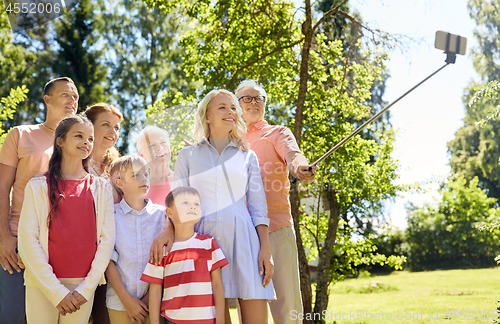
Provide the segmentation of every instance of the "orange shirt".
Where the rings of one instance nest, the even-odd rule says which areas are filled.
[[[15,180],[13,185],[12,198],[9,216],[9,222],[11,233],[17,237],[18,226],[20,213],[24,197],[24,190],[27,183],[33,176],[47,172],[48,163],[53,152],[54,134],[55,132],[40,124],[38,125],[25,125],[14,127],[7,135],[0,151],[0,163],[16,168]]]
[[[290,184],[288,178],[289,171],[286,163],[285,156],[291,152],[296,152],[300,153],[300,149],[292,132],[287,127],[270,125],[264,120],[248,127],[247,134],[244,140],[256,154],[258,158],[261,175],[266,195],[268,210],[268,216],[270,220],[269,232],[274,231],[286,226],[293,227],[293,220],[291,214],[289,196]]]

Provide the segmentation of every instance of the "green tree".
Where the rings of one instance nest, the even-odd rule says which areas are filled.
[[[185,50],[180,44],[180,37],[188,27],[189,21],[187,16],[166,12],[154,6],[148,8],[144,2],[125,0],[121,1],[110,1],[101,3],[102,24],[99,29],[105,39],[106,48],[110,70],[110,91],[113,95],[112,99],[125,115],[122,124],[122,135],[120,147],[122,152],[127,152],[129,143],[127,135],[134,125],[145,118],[145,109],[151,105],[159,105],[166,107],[174,105],[173,95],[178,92],[187,93],[193,92],[198,86],[186,75],[181,67]]]
[[[337,40],[341,41],[343,50],[349,58],[349,62],[354,62],[362,64],[365,59],[365,54],[358,41],[363,36],[358,31],[359,26],[352,23],[347,17],[339,13],[334,13],[324,21],[322,25],[318,27],[317,34],[324,34],[326,43]],[[351,213],[353,219],[348,221],[351,225],[356,227],[358,234],[368,236],[375,233],[373,226],[373,220],[381,216],[381,211],[383,207],[383,201],[377,201],[368,203],[359,209],[359,212]],[[371,95],[365,100],[364,104],[370,108],[372,113],[376,114],[388,104],[382,98],[385,91],[385,84],[388,77],[388,73],[385,69],[381,69],[378,73],[377,77],[372,82],[370,91]],[[382,131],[386,128],[390,127],[390,112],[388,111],[372,123],[370,128],[366,128],[360,132],[360,136],[366,139],[372,139],[377,140],[378,136],[374,134],[374,130]],[[320,0],[315,6],[318,12],[325,14],[332,8],[342,2],[337,0]],[[359,126],[365,122],[365,115],[351,115],[345,119],[354,125]],[[347,3],[343,3],[339,8],[344,12],[349,14],[359,22],[362,22],[361,14],[355,11],[351,13]],[[372,155],[371,159],[374,161],[378,156]],[[347,79],[351,78],[352,74],[346,74]],[[356,83],[352,79],[350,82]]]
[[[12,89],[16,89],[24,84],[27,84],[33,70],[32,68],[36,57],[32,52],[28,51],[22,46],[15,43],[9,21],[3,3],[0,6],[1,11],[0,14],[0,78],[3,82],[0,86],[0,97],[9,97],[12,93]],[[12,122],[17,117],[18,113],[17,113],[7,118],[2,118],[2,130],[7,131],[13,126]]]
[[[27,98],[26,94],[30,91],[24,85],[10,90],[9,96],[0,98],[0,149],[8,132],[3,130],[3,121],[10,119],[12,119],[14,114],[16,110],[17,105],[21,102]]]
[[[83,111],[89,105],[99,102],[106,101],[105,89],[107,91],[107,70],[103,63],[104,59],[104,54],[102,50],[96,49],[101,38],[97,33],[96,26],[104,22],[99,21],[99,17],[93,13],[96,2],[89,0],[79,0],[75,7],[70,10],[65,12],[64,16],[55,23],[55,29],[56,35],[54,40],[57,46],[51,66],[54,75],[59,76],[67,76],[73,79],[78,89],[80,97],[79,101],[79,105]]]
[[[255,78],[264,84],[270,99],[268,106],[272,121],[285,123],[294,130],[294,134],[309,160],[314,160],[335,143],[354,130],[355,126],[348,118],[367,118],[370,114],[370,108],[365,104],[371,97],[370,90],[374,81],[380,78],[386,53],[364,52],[361,62],[354,62],[340,40],[329,40],[318,29],[331,14],[340,13],[359,29],[363,28],[357,20],[339,8],[344,2],[332,8],[313,23],[314,17],[310,1],[306,0],[304,18],[296,19],[292,2],[255,0],[245,2],[225,0],[212,3],[199,2],[187,11],[199,22],[200,27],[189,32],[183,41],[187,51],[183,66],[188,76],[204,82],[204,93],[222,85],[233,90],[240,79]],[[296,233],[303,233],[301,225],[306,224],[317,229],[309,232],[317,235],[319,261],[315,308],[313,312],[310,280],[302,235],[297,235],[301,273],[302,293],[305,313],[319,314],[326,309],[328,301],[328,287],[332,279],[333,266],[331,262],[341,218],[360,211],[369,203],[393,196],[400,187],[393,184],[396,174],[396,163],[391,158],[393,135],[391,130],[384,128],[384,132],[374,131],[377,140],[367,139],[357,136],[336,154],[325,161],[320,172],[322,180],[320,186],[302,188],[319,197],[326,195],[330,206],[330,215],[316,213],[314,220],[317,224],[301,220],[308,215],[300,211],[300,199],[298,187],[292,188],[291,199]],[[172,7],[172,1],[151,1],[148,3],[168,9]],[[403,262],[403,258],[393,258],[389,261],[397,268]],[[350,240],[347,230],[346,240],[339,240],[339,247]],[[368,264],[377,257],[368,253],[374,257],[365,259]],[[362,46],[356,42],[352,42],[353,46]],[[314,320],[304,320],[308,324]]]
[[[472,52],[474,60],[474,67],[484,81],[491,81],[500,79],[500,61],[498,57],[499,48],[498,43],[500,40],[500,19],[498,12],[500,5],[500,0],[468,0],[468,8],[470,13],[470,17],[476,21],[477,26],[474,30],[474,35],[478,42],[478,47],[473,48]]]
[[[487,231],[480,231],[479,228],[497,219],[499,214],[497,209],[490,207],[496,202],[495,198],[488,197],[483,189],[478,187],[479,181],[477,177],[468,183],[463,176],[457,176],[449,179],[440,192],[442,196],[436,207],[427,203],[422,207],[410,206],[409,210],[407,234],[407,241],[409,245],[409,267],[414,270],[431,270],[439,268],[457,268],[491,266],[495,264],[494,258],[498,252],[498,241],[500,232],[497,228],[491,233]]]
[[[500,149],[497,143],[497,135],[500,131],[500,120],[493,120],[482,127],[478,127],[477,123],[491,115],[500,102],[498,98],[492,98],[480,97],[474,105],[467,105],[464,125],[457,131],[453,140],[448,143],[448,150],[451,154],[450,163],[453,172],[463,175],[468,182],[477,177],[479,181],[479,187],[485,190],[489,197],[493,197],[500,201],[500,167],[498,163],[500,156]],[[500,67],[498,43],[500,42],[500,17],[498,16],[499,0],[469,0],[468,5],[471,18],[475,20],[477,25],[474,31],[474,35],[478,41],[479,46],[472,50],[474,61],[474,67],[480,76],[483,82],[473,83],[467,88],[464,97],[464,102],[468,103],[476,92],[486,85],[482,83],[500,79]]]
[[[99,37],[95,30],[95,26],[98,22],[97,16],[93,15],[93,10],[95,3],[90,0],[83,0],[57,20],[51,21],[38,27],[19,30],[14,33],[15,45],[24,50],[29,56],[25,63],[19,64],[16,74],[30,90],[27,100],[20,104],[13,119],[8,121],[7,127],[25,123],[38,123],[44,121],[46,113],[43,98],[44,92],[43,88],[46,82],[56,77],[63,76],[69,76],[74,80],[80,94],[79,106],[84,108],[87,104],[105,100],[104,91],[107,79],[107,69],[102,64],[102,52],[98,50]],[[6,82],[8,87],[13,86],[10,82]],[[19,59],[23,60],[20,54]]]
[[[407,241],[406,235],[406,231],[402,229],[396,227],[390,224],[386,224],[386,225],[382,227],[382,231],[377,234],[373,241],[373,242],[377,248],[377,252],[386,256],[404,256],[407,260],[408,256],[409,248]],[[374,265],[367,268],[371,272],[392,272],[392,269],[386,265],[381,266],[379,265]],[[404,265],[407,267],[407,264]]]
[[[20,70],[17,75],[24,77],[23,83],[30,89],[27,100],[21,103],[18,107],[13,119],[8,122],[9,127],[25,123],[33,124],[42,122],[45,118],[46,112],[43,97],[44,93],[43,88],[46,82],[55,77],[52,69],[54,53],[53,54],[54,42],[54,29],[53,22],[41,24],[36,21],[31,24],[38,26],[33,28],[29,26],[18,30],[12,33],[15,40],[14,44],[23,48],[33,59],[29,61],[29,65]],[[34,18],[42,18],[43,15],[38,15]]]
[[[466,114],[464,118],[464,125],[455,134],[455,138],[448,143],[448,150],[450,153],[450,164],[454,173],[461,174],[469,181],[476,177],[478,178],[480,188],[484,189],[488,196],[500,200],[500,166],[498,163],[500,156],[500,149],[497,144],[497,135],[500,131],[500,120],[491,118],[490,122],[478,124],[484,119],[491,115],[498,103],[498,99],[483,97],[478,99],[475,105],[466,105]],[[477,85],[468,90],[472,93],[477,87]],[[470,100],[470,94],[465,97]]]

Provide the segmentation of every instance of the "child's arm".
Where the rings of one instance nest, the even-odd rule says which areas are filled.
[[[212,289],[213,291],[215,307],[216,315],[216,324],[224,323],[225,319],[225,299],[224,290],[221,272],[221,268],[219,268],[211,272]]]
[[[160,324],[161,303],[162,295],[162,285],[158,284],[154,284],[152,283],[150,284],[149,293],[149,299],[150,319],[150,323],[153,324]]]
[[[164,246],[166,246],[166,253],[170,252],[172,245],[174,241],[174,227],[169,218],[167,217],[163,231],[160,234],[153,242],[150,251],[150,258],[154,264],[159,265],[163,257]]]
[[[147,305],[149,305],[149,288],[147,292],[144,296],[144,297],[141,298],[141,301]]]
[[[114,261],[110,261],[108,267],[106,271],[106,276],[109,282],[117,294],[120,300],[125,308],[130,321],[133,322],[139,322],[143,321],[148,314],[148,307],[145,303],[138,299],[133,297],[127,290],[117,269]]]
[[[52,268],[48,262],[48,258],[40,243],[43,239],[43,235],[47,235],[48,231],[47,224],[47,217],[49,206],[47,192],[43,187],[41,181],[45,181],[45,178],[39,179],[35,177],[29,181],[26,186],[24,199],[20,217],[18,234],[19,252],[23,262],[30,273],[31,277],[36,280],[37,286],[44,294],[49,301],[56,307],[65,299],[70,292],[59,280],[55,275]]]

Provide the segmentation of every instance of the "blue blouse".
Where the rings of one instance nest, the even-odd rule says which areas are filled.
[[[181,186],[190,186],[195,188],[199,191],[201,200],[202,217],[195,228],[198,233],[213,236],[230,264],[222,269],[222,276],[226,298],[266,299],[271,300],[276,298],[272,281],[265,289],[262,284],[263,276],[259,275],[258,257],[260,249],[260,241],[255,226],[260,225],[269,225],[269,220],[267,216],[267,205],[257,158],[255,153],[251,150],[243,152],[231,141],[220,154],[205,138],[199,143],[193,146],[183,148],[178,155],[175,166],[173,188]]]

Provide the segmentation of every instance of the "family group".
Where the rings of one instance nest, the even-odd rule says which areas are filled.
[[[267,94],[264,88],[254,80],[243,80],[234,93],[223,89],[211,91],[199,102],[194,121],[194,144],[185,147],[179,152],[172,172],[169,133],[161,127],[146,126],[137,137],[137,155],[121,156],[115,145],[118,139],[123,115],[115,106],[104,103],[94,104],[77,115],[79,94],[74,82],[67,76],[48,81],[44,88],[45,120],[42,124],[16,126],[8,133],[0,152],[0,289],[0,324],[39,324],[67,323],[74,324],[169,323],[231,323],[229,301],[238,300],[240,323],[268,323],[268,307],[275,323],[298,323],[291,312],[302,312],[297,251],[289,198],[289,174],[305,183],[313,181],[315,176],[290,130],[282,126],[269,125],[264,119]]]

